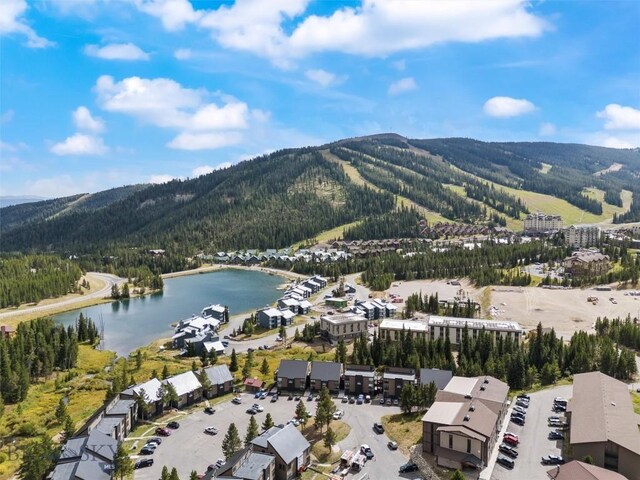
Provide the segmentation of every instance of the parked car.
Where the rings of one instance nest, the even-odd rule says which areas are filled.
[[[300,423],[297,419],[292,419],[288,421],[287,424],[292,424],[297,427],[298,425],[299,427]]]
[[[368,445],[364,444],[361,447],[361,453],[362,453],[366,456],[367,460],[370,460],[374,458],[374,454],[372,450]]]
[[[548,435],[548,439],[551,440],[561,440],[565,437],[564,436],[561,432],[555,431],[551,431]]]
[[[520,417],[514,417],[512,416],[510,420],[517,425],[523,426],[525,425],[525,421],[524,418]]]
[[[264,411],[264,407],[258,404],[254,404],[253,406],[252,404],[252,408],[258,412],[262,412]]]
[[[362,394],[357,397],[356,404],[360,405],[364,403],[364,396]]]
[[[155,431],[156,435],[165,436],[169,436],[171,435],[171,431],[167,429],[162,427],[158,427]]]
[[[410,461],[401,466],[399,469],[399,473],[404,473],[413,472],[418,470],[418,467],[414,462]]]
[[[391,406],[393,402],[392,399],[388,398],[386,401],[386,405],[389,406]]]
[[[220,343],[222,343],[224,347],[228,347],[229,343],[228,341],[224,340]]]
[[[215,463],[216,468],[218,468],[223,465],[224,465],[225,461],[224,459],[217,459]]]
[[[399,400],[398,399],[394,399],[393,401],[393,405],[396,406],[400,405],[399,404]]]
[[[379,404],[383,405],[385,404],[385,400],[384,397],[381,397],[379,400]]]
[[[300,401],[300,397],[301,396],[297,395],[294,397],[294,401],[296,402]]]
[[[384,432],[384,428],[382,424],[377,422],[373,424],[373,427],[374,431],[379,434],[383,434]]]
[[[556,465],[563,464],[564,460],[562,456],[556,455],[550,455],[546,456],[542,456],[542,463],[546,465]]]
[[[497,459],[497,462],[505,467],[510,469],[514,468],[515,464],[514,460],[505,456],[501,455],[499,455]]]
[[[519,412],[512,412],[510,416],[512,418],[519,418],[523,420],[526,420],[526,415]]]
[[[232,403],[237,404],[237,405],[242,403],[242,401],[240,397],[235,397],[232,399]]]
[[[517,440],[519,441],[519,436],[516,434],[508,431],[504,433],[504,436],[509,436],[513,437]]]
[[[355,397],[351,396],[350,398],[349,396],[349,404],[354,404],[355,402]]]
[[[271,401],[272,403],[277,402],[278,398],[278,396],[276,393],[271,399]]]
[[[503,438],[503,442],[512,446],[516,446],[519,444],[519,440],[515,437],[507,435],[506,434]]]
[[[148,458],[146,459],[142,459],[135,462],[134,467],[136,469],[144,468],[152,466],[154,462],[152,458]]]
[[[553,411],[557,413],[562,412],[566,412],[566,406],[559,404],[554,404]]]
[[[267,398],[268,397],[268,393],[266,392],[262,392],[259,397],[260,400],[263,400]]]
[[[180,425],[177,421],[172,421],[167,424],[167,426],[168,428],[173,429],[177,429],[181,426]]]
[[[499,447],[499,451],[514,458],[518,456],[518,452],[515,448],[504,443],[502,443]]]
[[[155,448],[153,448],[149,446],[146,446],[142,448],[140,452],[141,455],[153,455],[154,451],[155,453]]]
[[[348,395],[347,397],[346,395],[342,397],[341,402],[344,403],[348,403],[349,399],[348,400]]]
[[[556,421],[560,422],[561,420],[559,416],[557,415],[552,415],[548,417],[548,420],[549,422]]]
[[[255,399],[259,399],[264,392],[262,391],[264,390],[260,390],[256,392],[254,396]]]
[[[294,397],[293,396],[292,394],[289,394],[287,399],[288,401],[292,401]]]
[[[513,411],[514,409],[514,412],[522,413],[524,415],[527,413],[526,409],[520,406],[515,405]]]
[[[530,396],[527,394],[522,393],[518,395],[517,394],[517,398],[521,398],[526,400],[529,401],[530,401]]]
[[[258,413],[258,412],[252,407],[246,410],[246,412],[247,414],[254,415]]]
[[[311,394],[309,394],[307,398],[307,401],[313,401],[313,395]]]
[[[212,407],[209,406],[204,409],[204,412],[210,415],[213,415],[215,413],[215,409]]]
[[[394,441],[389,441],[387,445],[390,450],[397,450],[398,448],[398,443]]]
[[[371,397],[370,395],[366,395],[365,398],[365,403],[370,403],[371,401]]]
[[[336,420],[337,420],[341,419],[344,415],[344,411],[342,410],[336,410],[333,415],[333,419]]]
[[[162,443],[162,439],[158,437],[152,437],[147,440],[147,443],[154,443],[158,445],[159,445]]]
[[[217,435],[218,431],[216,427],[211,426],[206,428],[205,427],[204,433],[212,435]]]
[[[520,399],[516,401],[516,405],[524,408],[528,408],[530,403],[522,399]]]

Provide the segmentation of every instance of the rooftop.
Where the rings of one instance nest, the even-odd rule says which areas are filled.
[[[218,365],[214,366],[211,366],[205,369],[205,373],[210,381],[212,385],[220,385],[226,382],[233,381],[233,378],[229,369],[227,365]]]
[[[278,377],[289,378],[306,378],[308,371],[309,366],[309,362],[305,360],[281,360],[278,370]]]
[[[333,324],[338,324],[354,322],[369,322],[365,317],[352,313],[344,313],[346,314],[332,315],[323,315],[321,318],[326,321]]]
[[[255,452],[251,452],[244,463],[236,470],[235,475],[237,477],[248,480],[258,480],[262,479],[264,470],[268,469],[271,463],[274,462],[274,456]]]
[[[559,480],[626,480],[626,477],[618,473],[593,465],[574,460],[570,462],[551,469],[547,471],[547,474],[550,479]]]
[[[470,329],[480,329],[484,328],[487,330],[512,331],[522,332],[524,331],[517,322],[496,321],[480,319],[474,319],[440,316],[430,315],[428,321],[429,326],[446,326],[460,328],[464,328],[465,324]]]
[[[160,381],[156,378],[152,378],[146,382],[139,384],[135,386],[130,389],[124,391],[123,393],[132,395],[133,394],[139,396],[144,393],[144,396],[146,403],[150,403],[155,402],[161,400],[161,396],[160,392],[162,385]]]
[[[434,382],[438,390],[444,389],[452,378],[452,371],[448,370],[422,368],[420,371],[420,384],[427,384]]]
[[[323,361],[314,361],[311,365],[311,369],[310,378],[322,381],[326,381],[335,380],[339,381],[341,376],[342,368],[342,363]]]
[[[574,375],[573,394],[571,405],[571,433],[570,438],[571,444],[591,443],[611,441],[635,453],[640,455],[640,432],[627,385],[600,372],[591,372]]]
[[[176,391],[177,395],[180,396],[196,390],[203,387],[202,386],[193,371],[189,371],[184,373],[171,377],[163,381],[164,384],[168,383],[172,385]]]
[[[419,331],[428,332],[428,325],[426,321],[422,320],[404,320],[388,319],[384,319],[380,324],[380,329],[402,330],[413,331]]]

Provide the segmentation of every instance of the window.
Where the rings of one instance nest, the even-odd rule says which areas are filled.
[[[467,439],[467,453],[471,453],[471,439]]]
[[[450,433],[449,435],[448,444],[448,448],[451,449],[453,448],[453,437]]]

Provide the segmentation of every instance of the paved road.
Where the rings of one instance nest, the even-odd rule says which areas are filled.
[[[34,312],[45,312],[54,309],[58,309],[62,306],[72,309],[74,304],[84,302],[90,299],[109,297],[111,293],[111,289],[114,284],[121,284],[125,279],[110,274],[95,272],[88,272],[88,274],[103,281],[106,285],[101,289],[96,291],[92,291],[81,296],[63,300],[45,305],[41,305],[0,313],[0,319],[9,318],[13,316]]]
[[[546,437],[552,428],[548,427],[548,417],[556,414],[552,411],[553,399],[557,397],[571,398],[572,394],[572,385],[567,385],[544,390],[530,394],[531,400],[526,417],[526,423],[524,427],[509,423],[505,429],[519,435],[520,443],[518,449],[519,455],[515,462],[515,466],[513,470],[506,469],[500,465],[496,465],[491,476],[491,480],[547,480],[546,471],[553,467],[541,464],[541,457],[551,454],[561,455],[561,441],[551,441]],[[494,462],[497,455],[496,450],[491,458]]]
[[[181,426],[170,437],[165,438],[153,456],[154,463],[152,467],[136,470],[134,478],[138,480],[157,480],[160,476],[163,465],[177,468],[180,478],[188,478],[192,469],[202,474],[210,464],[223,457],[221,445],[229,425],[234,422],[240,434],[243,439],[249,422],[249,414],[245,413],[247,408],[254,403],[258,403],[266,409],[255,416],[259,426],[264,420],[268,411],[276,424],[285,423],[294,417],[296,402],[290,401],[283,395],[275,404],[267,400],[255,400],[252,395],[244,394],[242,405],[234,405],[230,401],[215,406],[216,412],[212,417],[199,409],[190,414],[181,415],[178,420]],[[377,405],[348,405],[337,403],[338,407],[346,411],[344,421],[353,427],[350,435],[338,445],[342,448],[353,448],[365,443],[371,446],[377,458],[367,463],[363,472],[369,474],[371,480],[385,480],[398,478],[398,467],[407,460],[401,453],[389,451],[386,446],[388,439],[385,435],[376,435],[372,429],[372,424],[385,414],[399,412],[398,407],[381,407]],[[215,426],[219,431],[218,435],[212,436],[202,433],[207,426]],[[303,400],[309,412],[314,414],[316,403]],[[137,450],[144,444],[140,440]],[[355,478],[352,474],[347,478]]]

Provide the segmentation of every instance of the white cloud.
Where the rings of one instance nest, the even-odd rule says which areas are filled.
[[[109,76],[102,76],[98,80],[95,88],[101,108],[105,110],[129,115],[155,126],[183,131],[167,145],[171,148],[191,150],[212,149],[239,143],[242,139],[242,131],[248,129],[251,123],[262,122],[268,120],[268,113],[258,110],[250,110],[247,104],[229,96],[216,94],[221,100],[221,104],[210,102],[211,93],[203,89],[194,89],[186,88],[173,80],[164,78],[148,79],[137,77],[130,77],[118,82]]]
[[[165,174],[154,174],[156,175],[151,175],[148,180],[148,183],[155,184],[160,184],[167,183],[177,178],[179,178],[171,175]]]
[[[485,114],[493,117],[506,118],[524,115],[533,112],[536,108],[534,104],[528,100],[524,99],[517,99],[509,97],[497,96],[486,101],[483,108]]]
[[[72,113],[74,124],[77,129],[97,133],[103,132],[105,128],[104,122],[101,118],[97,117],[94,118],[88,108],[84,106],[80,106]]]
[[[134,0],[140,10],[161,19],[167,30],[177,30],[190,23],[211,30],[212,37],[224,47],[250,52],[268,58],[281,67],[289,66],[292,60],[317,52],[332,51],[363,56],[384,56],[397,52],[422,48],[445,42],[464,42],[473,43],[501,38],[537,37],[550,27],[545,20],[529,12],[529,2],[525,0],[509,0],[482,2],[471,0],[448,2],[440,0],[411,1],[401,0],[364,0],[356,7],[340,7],[327,16],[310,15],[293,27],[283,28],[283,24],[293,22],[306,11],[310,0],[237,0],[231,5],[224,4],[216,9],[194,9],[188,0]]]
[[[86,55],[107,60],[115,60],[136,61],[141,60],[145,61],[150,59],[150,55],[134,44],[130,43],[121,43],[119,44],[110,44],[100,47],[96,45],[89,45],[85,46],[84,51]]]
[[[191,59],[193,55],[191,50],[186,48],[181,48],[183,49],[179,49],[174,52],[174,57],[179,60],[186,60]]]
[[[192,177],[197,177],[208,174],[214,171],[215,169],[214,167],[207,165],[204,165],[196,167],[192,170]]]
[[[346,80],[346,76],[339,76],[335,74],[322,69],[310,69],[305,72],[305,76],[310,80],[324,87],[326,87],[342,83]]]
[[[234,145],[240,143],[243,138],[240,132],[229,132],[194,133],[184,132],[180,134],[167,144],[168,147],[175,149],[196,151],[194,150],[214,149]]]
[[[76,133],[63,141],[52,146],[49,150],[54,154],[62,156],[69,155],[101,155],[107,152],[108,149],[101,138],[80,133]]]
[[[183,29],[185,25],[196,22],[203,16],[203,11],[195,10],[189,0],[133,0],[137,8],[143,12],[160,19],[165,29],[169,31],[177,31]]]
[[[606,120],[604,127],[608,130],[640,130],[640,110],[627,106],[622,106],[618,104],[608,104],[603,111],[597,112],[596,116]]]
[[[44,48],[54,46],[55,43],[45,38],[38,36],[36,32],[26,23],[23,17],[28,7],[26,0],[3,0],[0,4],[0,35],[13,34],[17,34],[26,36],[26,46],[33,48]]]
[[[556,134],[557,130],[556,126],[553,123],[545,122],[540,125],[539,130],[539,136],[552,136]]]
[[[394,82],[390,85],[387,92],[391,95],[397,95],[417,89],[418,87],[413,77],[407,77]]]
[[[625,139],[612,136],[608,137],[604,138],[602,142],[602,146],[612,148],[622,149],[633,148],[639,145],[638,141],[634,144]]]
[[[53,198],[72,195],[79,193],[81,189],[72,178],[70,175],[66,174],[47,178],[43,178],[32,181],[27,181],[24,192],[30,194]]]

